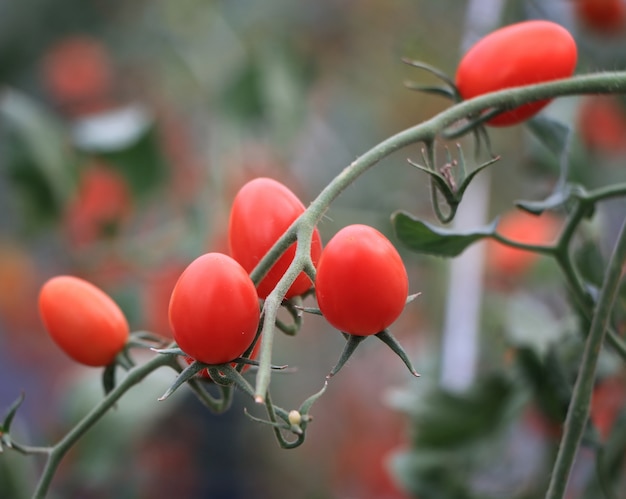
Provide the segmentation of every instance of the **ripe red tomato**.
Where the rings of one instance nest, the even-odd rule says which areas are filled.
[[[502,90],[507,88],[539,83],[571,76],[575,69],[577,61],[577,49],[574,39],[566,29],[559,25],[549,21],[533,20],[518,23],[501,28],[482,38],[463,57],[456,72],[456,84],[459,92],[464,99],[469,99],[491,92]],[[549,99],[522,105],[511,111],[504,112],[489,120],[488,124],[495,126],[505,126],[522,122],[535,114],[549,103]]]
[[[540,216],[535,216],[520,210],[507,212],[501,217],[497,227],[498,233],[510,240],[521,243],[539,245],[548,244],[554,241],[562,224],[559,218],[548,213],[544,213]],[[527,271],[536,261],[540,256],[536,253],[510,247],[491,239],[487,243],[487,267],[491,272],[509,277],[515,277]]]
[[[80,278],[65,275],[55,277],[47,281],[41,289],[39,296],[39,309],[42,320],[53,341],[74,360],[89,366],[105,366],[111,363],[126,344],[129,334],[129,327],[126,319],[120,308],[109,296],[96,286]]]
[[[240,263],[246,271],[251,272],[273,245],[288,228],[306,209],[294,193],[278,181],[269,178],[259,177],[245,184],[236,195],[231,210],[229,222],[229,244],[232,257]],[[259,297],[266,298],[284,274],[295,256],[296,244],[294,243],[272,267],[257,287]],[[285,297],[289,298],[303,294],[313,285],[307,275],[303,272],[296,279],[287,292]],[[311,245],[311,256],[313,263],[317,264],[322,247],[319,231],[315,229]]]
[[[169,318],[174,338],[179,347],[189,356],[207,364],[222,364],[241,356],[250,345],[255,337],[260,317],[260,310],[256,290],[253,283],[245,269],[229,256],[219,253],[207,253],[194,260],[184,271],[178,280],[170,298],[169,309]]]
[[[610,35],[617,33],[623,28],[626,22],[626,5],[623,0],[574,0],[575,14],[579,22],[586,28],[599,34]]]
[[[316,284],[316,295],[320,310],[329,323],[343,332],[355,335],[364,336],[379,333],[395,321],[403,310],[408,294],[408,276],[401,257],[390,241],[382,234],[372,227],[357,224],[348,226],[342,229],[328,242],[321,255],[317,271]]]

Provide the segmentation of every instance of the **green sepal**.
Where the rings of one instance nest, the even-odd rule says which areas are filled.
[[[116,362],[112,362],[111,364],[107,365],[104,369],[102,373],[102,384],[105,396],[109,394],[116,386]]]
[[[161,354],[170,355],[187,356],[187,354],[181,349],[177,347],[173,347],[175,348],[167,348],[163,349],[151,348],[151,350],[157,353]]]
[[[190,364],[179,374],[174,382],[161,397],[157,398],[160,402],[166,399],[183,384],[191,379],[203,369],[207,367],[207,365],[197,361],[195,361]]]
[[[413,376],[418,377],[420,376],[415,369],[412,364],[407,354],[404,349],[394,336],[387,330],[385,330],[376,334],[375,336],[385,343],[404,363],[407,367]]]
[[[346,344],[338,361],[327,376],[327,379],[333,376],[339,372],[339,371],[345,364],[354,352],[360,343],[368,337],[349,334],[347,340]]]
[[[17,411],[25,399],[25,394],[23,391],[19,397],[15,400],[7,410],[0,425],[0,455],[5,447],[13,449],[14,445],[10,436],[10,430],[12,422]]]
[[[454,97],[454,101],[460,101],[461,97],[454,82],[452,78],[445,73],[439,69],[433,66],[423,62],[409,59],[410,58],[402,58],[402,62],[415,68],[424,70],[438,78],[447,84],[451,91]]]

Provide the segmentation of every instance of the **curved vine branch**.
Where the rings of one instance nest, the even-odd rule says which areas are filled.
[[[304,268],[310,269],[310,247],[313,230],[333,201],[363,173],[394,152],[407,146],[421,142],[431,144],[447,127],[469,116],[494,108],[506,110],[534,101],[562,96],[595,93],[613,93],[626,92],[626,72],[609,72],[578,76],[567,79],[508,89],[488,94],[456,104],[432,118],[389,137],[359,157],[337,175],[320,193],[300,217],[296,220],[252,272],[255,279],[265,274],[292,242],[297,241],[297,252],[287,271],[264,303],[264,311],[259,369],[256,380],[255,401],[263,404],[270,382],[271,368],[271,355],[276,314],[286,292],[295,279]]]

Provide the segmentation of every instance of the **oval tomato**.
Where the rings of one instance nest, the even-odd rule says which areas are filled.
[[[39,309],[42,320],[53,341],[74,360],[89,366],[105,366],[111,363],[119,352],[125,347],[129,334],[129,327],[126,319],[118,305],[103,291],[85,280],[71,276],[58,276],[49,280],[42,286],[39,296]]]
[[[577,61],[577,50],[575,42],[570,33],[563,27],[550,21],[534,20],[517,23],[501,28],[482,38],[463,57],[456,72],[456,85],[461,96],[467,100],[487,93],[514,87],[550,81],[571,76],[575,69]],[[495,126],[505,126],[522,122],[535,114],[551,101],[543,100],[530,103],[500,114],[489,120],[488,124]]]
[[[499,234],[515,242],[527,244],[542,245],[550,244],[555,239],[562,224],[559,218],[548,213],[539,216],[535,216],[520,210],[505,213],[500,219],[497,228]],[[528,270],[540,256],[536,253],[504,245],[490,238],[487,243],[487,267],[491,272],[509,277],[516,277]]]
[[[396,249],[386,237],[374,228],[359,224],[348,226],[340,230],[328,243],[322,252],[317,270],[316,283],[316,294],[320,311],[332,326],[346,333],[363,336],[381,332],[396,320],[404,308],[408,294],[408,276],[402,260]]]
[[[229,246],[232,257],[240,263],[246,271],[251,272],[280,237],[299,216],[305,211],[305,207],[294,193],[278,181],[269,178],[259,177],[245,184],[236,195],[232,207],[229,220]],[[271,268],[257,287],[259,297],[266,298],[284,274],[295,256],[297,244],[293,243]],[[305,293],[313,284],[303,271],[296,279],[287,292],[285,298],[289,298]],[[313,263],[317,264],[322,247],[319,231],[315,228],[311,245],[311,256]]]
[[[260,311],[256,290],[246,270],[229,256],[219,253],[207,253],[194,260],[184,271],[178,280],[171,295],[169,306],[169,318],[174,338],[179,347],[189,356],[207,364],[222,364],[241,356],[250,345],[255,337],[260,317]]]

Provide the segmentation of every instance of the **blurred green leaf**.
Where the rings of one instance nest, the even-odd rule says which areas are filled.
[[[539,407],[543,413],[553,422],[560,423],[564,421],[572,391],[573,383],[568,379],[562,363],[553,348],[549,349],[543,357],[530,347],[521,347],[517,349],[516,356],[517,363],[525,379],[529,383]]]
[[[491,236],[495,231],[497,220],[485,227],[466,232],[461,232],[435,226],[427,222],[417,219],[402,211],[398,211],[392,215],[392,222],[397,236],[402,243],[414,252],[444,257],[456,257],[472,244],[484,238]]]
[[[567,188],[563,188],[555,191],[543,200],[535,201],[519,200],[515,202],[516,206],[532,214],[539,215],[545,211],[558,209],[564,206],[569,202],[571,191]]]
[[[459,458],[454,453],[420,449],[419,451],[395,454],[392,458],[391,465],[395,475],[405,489],[409,491],[413,496],[423,499],[478,499],[470,491],[465,481],[463,472],[464,468],[460,461],[456,474],[449,469]]]
[[[134,194],[140,197],[149,194],[162,185],[169,177],[169,166],[161,148],[158,128],[154,125],[145,130],[143,134],[134,142],[123,149],[105,152],[95,152],[94,156],[98,157],[114,167],[127,179]]]
[[[13,89],[5,89],[0,95],[0,120],[7,125],[7,132],[4,159],[8,167],[10,177],[23,192],[26,206],[21,207],[34,219],[55,217],[73,191],[75,184],[75,174],[76,156],[68,145],[68,139],[62,125],[40,104],[26,95]]]
[[[414,445],[420,448],[452,448],[461,447],[488,435],[496,430],[506,414],[509,403],[514,392],[514,388],[510,381],[500,375],[494,374],[479,381],[466,393],[454,393],[439,389],[435,390],[426,396],[415,410],[413,416],[416,432],[414,440]]]
[[[574,250],[574,261],[582,278],[586,281],[599,289],[602,286],[606,264],[605,259],[600,249],[595,241],[587,240]]]

